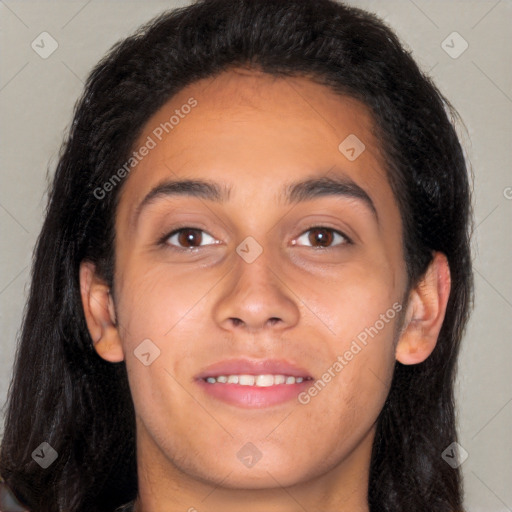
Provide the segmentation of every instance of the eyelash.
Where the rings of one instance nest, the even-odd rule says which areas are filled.
[[[185,251],[190,251],[198,249],[206,246],[188,247],[181,247],[173,245],[168,242],[171,237],[183,231],[189,230],[202,232],[213,238],[213,237],[204,230],[198,227],[184,225],[177,228],[161,237],[158,243],[160,245],[166,246],[172,250]],[[321,250],[334,249],[346,245],[353,245],[353,241],[346,235],[343,232],[328,226],[314,225],[301,232],[298,238],[300,238],[310,231],[315,229],[326,230],[342,237],[344,240],[336,245],[327,247],[318,247],[310,246],[314,249]],[[215,245],[217,244],[208,244],[205,246]]]

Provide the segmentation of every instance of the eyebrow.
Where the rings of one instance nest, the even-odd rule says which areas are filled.
[[[286,184],[277,196],[279,201],[289,204],[296,204],[321,197],[330,196],[351,198],[361,201],[372,213],[378,222],[377,210],[372,200],[366,191],[347,176],[311,178]],[[137,207],[134,213],[133,221],[135,225],[143,209],[158,199],[179,196],[195,197],[221,203],[229,200],[232,191],[231,187],[225,186],[213,181],[201,179],[184,179],[182,180],[168,180],[157,185],[147,194]]]

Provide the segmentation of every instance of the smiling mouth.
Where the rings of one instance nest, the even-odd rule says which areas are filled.
[[[262,374],[258,375],[242,374],[234,374],[230,375],[211,376],[201,379],[210,384],[234,384],[242,386],[269,387],[279,385],[288,385],[299,384],[305,381],[313,380],[311,377],[297,377],[289,375],[275,374]]]
[[[208,376],[195,380],[206,396],[212,398],[218,403],[222,403],[242,409],[263,409],[275,406],[298,403],[297,399],[300,393],[305,391],[311,384],[314,378],[307,376],[294,376],[283,374],[260,374],[256,375],[246,374],[232,374],[228,375]]]
[[[241,408],[261,409],[269,407],[297,402],[298,395],[308,387],[314,379],[307,369],[300,367],[291,360],[283,359],[268,359],[260,360],[244,358],[223,360],[210,365],[194,377],[195,381],[206,396],[215,400],[217,404],[222,403]]]

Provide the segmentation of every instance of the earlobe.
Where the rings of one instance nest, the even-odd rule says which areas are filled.
[[[424,276],[410,293],[404,324],[396,348],[396,360],[405,365],[416,364],[420,363],[427,359],[435,348],[444,319],[450,291],[451,284],[449,266],[446,256],[440,252],[436,252]]]
[[[80,265],[79,275],[82,304],[88,329],[92,339],[96,352],[104,359],[110,362],[119,362],[124,360],[124,354],[117,323],[113,299],[109,288],[105,282],[97,275],[95,266],[92,262],[83,261]]]

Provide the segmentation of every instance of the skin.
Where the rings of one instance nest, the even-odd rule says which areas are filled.
[[[147,123],[136,148],[192,96],[198,103],[131,172],[123,185],[116,217],[116,258],[114,290],[109,290],[90,262],[83,262],[80,271],[83,304],[88,326],[98,354],[110,362],[125,360],[136,411],[139,488],[137,511],[286,512],[309,510],[367,511],[368,473],[377,417],[385,402],[396,359],[406,365],[424,361],[434,349],[444,317],[451,282],[446,257],[437,253],[423,278],[414,289],[407,290],[400,214],[384,170],[384,159],[373,133],[373,119],[365,106],[352,98],[343,97],[305,77],[275,78],[252,69],[235,69],[188,86],[166,103]],[[211,363],[234,357],[287,359],[308,370],[316,380],[348,349],[358,334],[374,324],[395,302],[404,306],[307,405],[294,400],[264,409],[246,409],[222,403],[200,390],[193,377]],[[321,176],[346,176],[365,190],[374,203],[377,217],[360,198],[326,196],[291,205],[278,200],[277,192],[290,181]],[[204,178],[232,188],[229,199],[222,203],[190,196],[158,197],[135,215],[137,207],[154,186],[169,178]],[[177,235],[160,244],[161,236],[185,225],[203,230],[196,235],[197,250],[180,249]],[[149,367],[142,364],[133,352],[148,337],[160,349],[160,355]],[[337,148],[349,134],[356,134],[366,149],[352,162]],[[234,249],[250,235],[264,251],[249,264]],[[336,235],[329,247],[321,248],[313,226],[325,226],[345,233],[354,243]],[[239,450],[250,441],[263,455],[250,469],[236,457]]]

